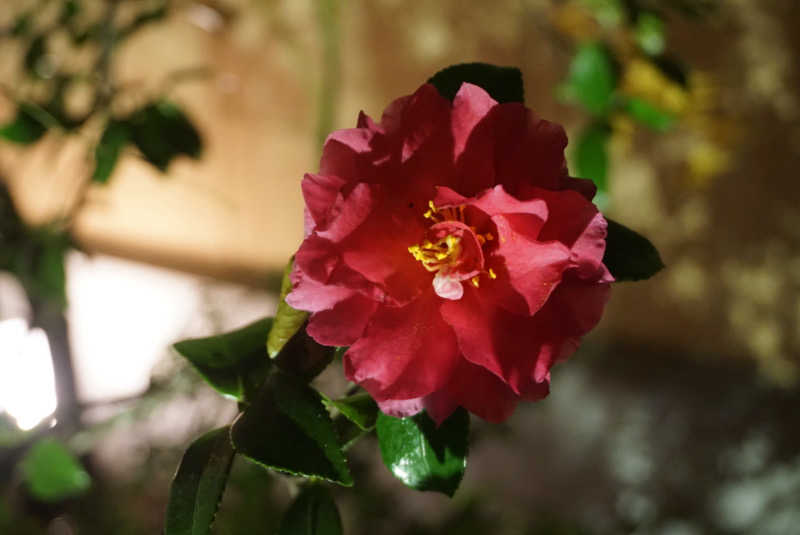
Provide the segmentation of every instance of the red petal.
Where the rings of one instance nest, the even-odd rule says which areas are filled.
[[[340,195],[340,191],[346,181],[339,177],[335,176],[312,174],[306,174],[301,184],[301,186],[306,206],[316,225],[326,225],[328,218],[328,214]]]
[[[535,231],[528,230],[526,233],[535,238],[538,234],[539,230],[548,217],[548,208],[546,202],[541,199],[534,199],[522,201],[506,193],[502,185],[497,185],[480,195],[472,204],[484,211],[487,215],[491,216],[499,214],[526,214],[535,216],[538,221]]]
[[[514,410],[519,399],[506,383],[484,368],[463,360],[453,374],[450,382],[444,389],[448,395],[455,403],[491,423],[501,423],[510,417]],[[432,417],[439,423],[447,417],[442,418],[444,412],[434,411]]]
[[[519,393],[526,391],[532,380],[534,370],[539,354],[542,335],[534,318],[509,312],[482,298],[477,290],[469,288],[461,300],[444,303],[441,308],[443,318],[453,329],[456,335],[459,347],[465,358],[471,362],[486,369],[507,383],[514,392]]]
[[[403,110],[402,129],[401,133],[403,138],[401,156],[401,162],[407,161],[430,139],[441,130],[448,127],[450,120],[450,104],[431,84],[425,84],[418,89],[407,103]]]
[[[380,307],[374,315],[364,334],[346,353],[343,361],[347,378],[364,386],[377,401],[419,398],[441,388],[447,381],[459,357],[458,347],[452,330],[442,319],[438,310],[439,300],[432,291],[404,307]]]
[[[529,188],[528,194],[545,200],[550,210],[549,216],[539,235],[539,240],[558,240],[572,250],[571,265],[578,266],[581,278],[610,282],[614,279],[602,263],[606,243],[607,223],[596,207],[577,192],[568,190],[558,191],[550,191],[537,188]]]
[[[347,346],[353,344],[360,337],[377,307],[376,302],[359,294],[353,294],[352,296],[336,304],[332,309],[321,311],[311,315],[307,329],[307,333],[319,343],[328,346]]]
[[[336,244],[349,235],[363,223],[374,209],[378,201],[379,191],[380,186],[362,183],[358,183],[345,198],[342,198],[332,206],[328,219],[330,223],[324,227],[318,227],[316,232],[320,237],[330,240]]]
[[[522,221],[523,215],[508,216],[497,215],[491,218],[497,229],[497,247],[485,264],[495,270],[498,279],[486,281],[487,292],[497,291],[498,298],[509,292],[502,287],[509,286],[525,300],[528,315],[536,313],[546,301],[553,289],[560,281],[570,259],[570,251],[559,242],[542,243],[531,238],[525,227],[534,224],[533,216],[528,216]],[[504,299],[508,306],[514,306],[512,300]],[[494,285],[498,290],[491,290]]]
[[[311,312],[315,312],[330,309],[341,301],[350,297],[355,294],[354,290],[345,287],[334,285],[328,285],[318,282],[311,278],[301,274],[297,277],[292,276],[295,281],[291,292],[286,297],[286,302],[294,308]],[[297,267],[295,271],[297,274]]]
[[[473,84],[463,83],[457,93],[453,101],[451,123],[452,132],[454,141],[454,159],[458,159],[463,152],[469,137],[475,127],[497,103],[485,90]]]

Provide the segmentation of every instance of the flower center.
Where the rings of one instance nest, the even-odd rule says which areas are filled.
[[[461,254],[460,238],[452,234],[447,234],[445,237],[434,243],[429,240],[425,240],[420,244],[410,246],[408,250],[416,260],[420,261],[425,269],[431,272],[436,272],[444,268],[455,266],[457,263]]]
[[[408,251],[427,271],[436,273],[432,282],[436,294],[443,298],[457,300],[463,296],[462,281],[469,279],[475,287],[479,287],[480,274],[485,274],[493,279],[497,277],[492,269],[485,271],[482,245],[494,239],[491,233],[477,234],[475,228],[465,224],[465,209],[463,205],[452,207],[438,208],[429,200],[429,209],[424,214],[424,218],[432,220],[433,224],[429,227],[427,238],[420,243],[408,247]]]

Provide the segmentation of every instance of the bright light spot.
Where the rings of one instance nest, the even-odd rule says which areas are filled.
[[[94,402],[139,394],[148,387],[152,368],[159,358],[165,355],[170,344],[177,340],[192,316],[202,305],[195,279],[173,272],[119,259],[101,256],[87,257],[75,254],[68,258],[69,325],[79,398],[83,401]]]
[[[21,429],[30,430],[55,411],[57,405],[54,376],[49,345],[46,334],[40,329],[29,330],[26,320],[18,318],[0,321],[0,409],[4,410],[14,418]]]

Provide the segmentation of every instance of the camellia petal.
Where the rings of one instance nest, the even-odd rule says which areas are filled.
[[[350,347],[344,358],[345,372],[349,380],[362,384],[377,401],[414,399],[426,395],[442,387],[449,379],[451,371],[458,361],[459,353],[454,333],[441,317],[438,311],[438,298],[432,293],[404,307],[381,307],[377,310],[362,337]]]

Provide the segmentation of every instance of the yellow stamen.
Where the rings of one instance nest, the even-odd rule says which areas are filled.
[[[496,279],[497,277],[496,273],[494,272],[492,268],[491,268],[488,270],[488,274],[491,279]]]
[[[473,284],[477,289],[479,286],[479,276],[475,276],[471,278],[472,285]]]
[[[460,238],[452,235],[449,235],[435,243],[427,240],[419,244],[408,247],[408,250],[414,258],[422,263],[426,270],[433,272],[445,266],[450,266],[456,264],[459,259],[461,253]]]

